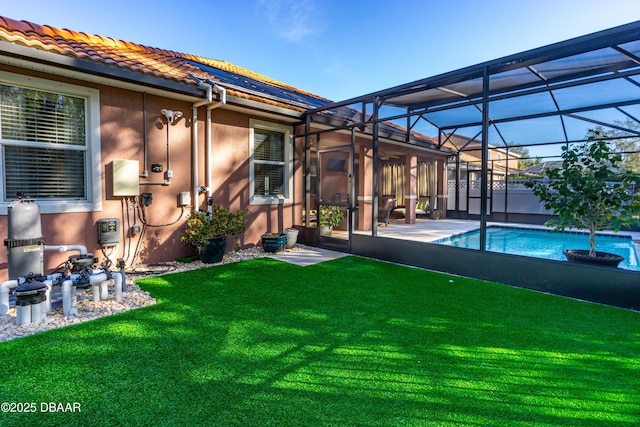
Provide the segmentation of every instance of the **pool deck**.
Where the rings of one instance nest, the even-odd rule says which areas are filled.
[[[441,219],[437,220],[425,219],[417,219],[415,224],[406,224],[403,219],[391,219],[389,226],[379,225],[377,229],[377,236],[382,237],[394,238],[425,242],[430,242],[455,235],[479,229],[481,221],[452,219]],[[513,223],[487,222],[488,226],[498,226],[511,227],[530,228],[545,230],[550,230],[543,225]],[[631,236],[636,246],[636,251],[640,252],[640,232],[621,231],[618,235],[626,235]],[[370,231],[355,231],[355,233],[362,234],[370,234]],[[600,232],[603,234],[616,234],[612,232]]]

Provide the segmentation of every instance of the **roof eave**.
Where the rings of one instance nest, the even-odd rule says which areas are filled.
[[[5,64],[83,80],[100,83],[111,86],[143,91],[149,89],[149,93],[156,93],[162,96],[170,96],[190,102],[195,102],[206,96],[206,91],[196,86],[173,80],[158,77],[90,60],[60,54],[0,40],[0,62]],[[299,107],[295,109],[286,107],[282,101],[276,103],[262,102],[245,98],[230,96],[227,109],[239,109],[248,110],[269,115],[292,122],[298,122],[304,111],[299,111]],[[1,57],[11,58],[11,61],[2,61]],[[228,88],[242,93],[238,88]],[[255,98],[257,94],[246,94]],[[95,78],[86,78],[91,75]],[[57,70],[66,70],[62,72]]]
[[[119,67],[68,55],[64,55],[31,47],[0,40],[0,55],[56,67],[78,72],[129,83],[197,98],[203,98],[206,94],[204,90],[194,85],[184,83],[124,69]]]

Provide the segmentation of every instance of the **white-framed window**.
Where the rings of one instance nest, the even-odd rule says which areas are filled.
[[[501,153],[497,153],[497,162],[500,166],[503,162],[503,154]]]
[[[293,199],[292,191],[293,173],[293,165],[292,128],[288,126],[251,119],[250,124],[250,204],[275,204],[292,203]]]
[[[8,204],[17,198],[17,192],[36,200],[42,213],[97,211],[102,209],[102,185],[100,163],[100,119],[99,90],[0,71],[0,176],[2,180],[0,187],[0,213],[6,213]]]

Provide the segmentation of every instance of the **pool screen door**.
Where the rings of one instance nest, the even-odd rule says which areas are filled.
[[[318,155],[318,166],[319,182],[317,207],[319,235],[318,242],[321,247],[348,251],[350,247],[350,238],[352,226],[353,199],[352,166],[352,151],[350,146],[330,147],[320,149]]]

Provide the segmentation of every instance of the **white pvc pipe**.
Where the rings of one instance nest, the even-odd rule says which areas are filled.
[[[193,78],[199,87],[206,90],[206,99],[193,104],[192,109],[192,114],[193,118],[192,123],[192,149],[193,153],[192,160],[192,172],[193,188],[192,203],[194,210],[197,210],[199,191],[198,176],[199,178],[198,169],[199,163],[198,154],[198,107],[211,103],[213,99],[213,95],[212,86],[205,83],[194,77]]]
[[[206,126],[206,168],[206,175],[207,199],[208,203],[209,198],[213,197],[212,170],[211,164],[212,140],[212,129],[211,118],[212,116],[211,111],[214,109],[226,104],[226,90],[213,83],[213,88],[222,95],[220,102],[213,104],[207,105]],[[207,203],[208,209],[207,207],[208,212],[212,212],[212,206]]]
[[[51,312],[52,308],[51,297],[51,293],[53,284],[52,280],[46,280],[42,283],[46,285],[46,294],[45,305],[44,310],[45,308],[45,313],[47,313]]]
[[[212,206],[208,201],[213,197],[212,180],[212,176],[211,171],[212,167],[211,163],[212,159],[211,153],[212,145],[212,134],[211,115],[212,105],[209,105],[206,110],[205,129],[206,140],[205,147],[205,184],[207,189],[206,196],[207,208],[207,212],[212,213]]]
[[[226,89],[209,80],[208,83],[202,82],[194,76],[192,76],[200,88],[207,90],[206,99],[193,104],[192,108],[193,112],[193,132],[192,139],[193,161],[192,168],[193,178],[193,195],[192,202],[195,209],[198,205],[197,198],[199,194],[198,175],[198,140],[197,111],[200,106],[207,105],[206,126],[205,161],[205,178],[207,203],[213,192],[212,188],[211,167],[211,145],[212,141],[211,124],[211,110],[226,104]],[[213,99],[213,90],[220,94],[220,101],[216,102]],[[211,206],[207,204],[207,210],[211,213]]]
[[[198,174],[198,127],[197,122],[198,108],[195,103],[192,109],[192,177],[193,184],[192,193],[192,210],[197,210],[199,193]]]
[[[92,292],[93,302],[99,302],[101,298],[100,285],[100,283],[96,283],[92,285]]]
[[[5,282],[0,285],[0,315],[4,315],[8,313],[9,309],[9,295],[10,289],[17,287],[19,284],[17,280],[10,280]]]
[[[16,306],[16,321],[17,325],[25,325],[31,323],[32,318],[31,313],[31,306]]]
[[[115,297],[117,302],[121,302],[123,299],[123,278],[121,274],[117,273],[113,275],[115,292]]]
[[[63,307],[63,315],[65,316],[77,312],[75,308],[76,304],[76,288],[73,284],[73,280],[65,280],[62,285]],[[108,279],[106,273],[99,273],[97,274],[92,274],[89,278],[89,283],[93,286],[94,294],[94,302],[95,300],[95,294],[99,288],[100,289],[99,285]]]
[[[79,251],[81,255],[85,255],[87,254],[87,250],[86,246],[80,245],[45,245],[44,250],[63,252],[75,251]]]
[[[43,302],[39,302],[41,303],[33,304],[29,307],[31,311],[31,322],[38,322],[42,320],[43,320],[47,313],[43,313],[44,309],[43,304]]]
[[[127,292],[127,286],[126,273],[124,269],[125,268],[122,268],[120,274],[121,274],[122,286],[122,292]],[[640,251],[637,252],[640,253]]]
[[[92,276],[89,276],[89,283],[92,285],[93,301],[97,302],[101,300],[106,300],[108,297],[108,287],[106,283],[104,283],[108,278],[106,273],[102,272],[99,270],[93,270]]]
[[[71,314],[72,308],[72,289],[75,289],[71,280],[65,280],[62,285],[63,312],[64,317]]]
[[[77,305],[77,288],[74,286],[72,286],[71,291],[71,309],[73,310]]]
[[[97,284],[101,284],[107,280],[108,279],[106,273],[95,273],[95,271],[94,270],[94,274],[91,275],[89,279],[90,279],[90,284],[94,285]],[[106,299],[106,295],[105,295],[103,299]],[[104,295],[101,291],[101,296]]]

